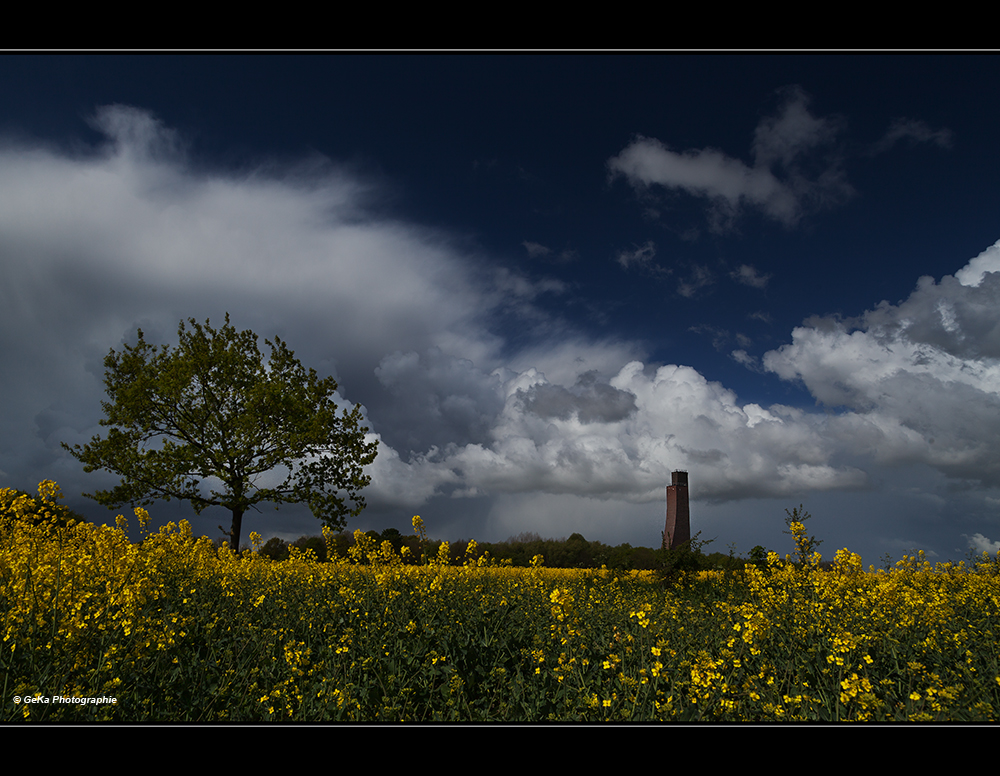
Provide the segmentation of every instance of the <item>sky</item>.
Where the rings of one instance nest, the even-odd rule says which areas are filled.
[[[793,551],[784,510],[803,505],[825,558],[846,546],[874,566],[922,549],[932,561],[1000,550],[1000,187],[996,57],[952,54],[364,54],[2,55],[0,66],[0,485],[34,492],[42,479],[56,480],[67,504],[96,522],[118,515],[81,495],[118,484],[110,472],[89,472],[62,448],[103,436],[104,357],[137,339],[175,346],[181,319],[222,324],[227,311],[235,328],[284,340],[306,367],[337,380],[339,402],[361,405],[371,438],[380,441],[363,512],[347,529],[411,531],[411,516],[421,514],[432,538],[501,541],[525,531],[556,539],[575,533],[613,545],[659,546],[671,470],[689,471],[692,530],[719,552]],[[247,514],[242,530],[291,540],[321,531],[306,507],[285,505]],[[155,525],[188,518],[196,534],[219,537],[229,512],[170,501],[149,507]]]

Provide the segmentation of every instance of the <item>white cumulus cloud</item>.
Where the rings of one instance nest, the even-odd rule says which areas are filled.
[[[1000,272],[1000,242],[973,259],[953,277],[947,275],[938,282],[924,276],[908,298],[896,306],[886,302],[854,319],[814,318],[794,330],[791,343],[764,355],[763,366],[785,379],[801,381],[822,404],[851,410],[837,417],[831,427],[849,435],[878,462],[923,462],[951,476],[976,480],[989,485],[1000,485]]]

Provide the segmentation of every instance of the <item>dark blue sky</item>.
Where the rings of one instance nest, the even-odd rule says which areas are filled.
[[[742,553],[759,542],[785,553],[784,507],[805,503],[827,556],[846,544],[872,562],[919,547],[942,558],[999,545],[997,283],[1000,248],[974,260],[1000,239],[996,91],[1000,59],[967,55],[541,54],[497,55],[9,55],[0,57],[0,250],[5,360],[0,483],[30,489],[43,477],[57,478],[70,500],[98,486],[58,445],[100,434],[101,357],[142,328],[169,342],[181,317],[218,320],[229,310],[237,327],[282,336],[307,365],[337,376],[344,399],[362,404],[383,445],[365,514],[349,527],[406,527],[418,512],[439,536],[499,540],[524,530],[652,546],[662,530],[663,490],[672,468],[690,469],[695,528]],[[246,529],[292,537],[319,530],[307,512],[282,509]],[[172,503],[161,508],[163,519],[190,516]],[[196,529],[213,532],[219,515],[195,520]]]

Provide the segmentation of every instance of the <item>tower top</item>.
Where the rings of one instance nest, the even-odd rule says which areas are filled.
[[[676,470],[672,472],[672,485],[679,485],[687,487],[688,483],[688,472],[685,470]]]

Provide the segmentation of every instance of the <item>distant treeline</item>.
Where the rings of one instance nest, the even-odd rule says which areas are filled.
[[[529,567],[536,556],[542,556],[545,567],[589,569],[655,570],[664,568],[664,550],[624,543],[613,547],[598,541],[588,541],[579,532],[562,539],[543,538],[536,533],[525,532],[498,543],[475,543],[472,552],[468,553],[470,541],[466,540],[448,542],[451,564],[461,565],[470,559],[478,560],[485,555],[499,564],[507,562],[512,566]],[[365,534],[379,543],[389,541],[398,554],[407,546],[406,559],[408,563],[422,564],[426,556],[437,557],[442,540],[429,540],[422,543],[419,536],[402,534],[396,529],[390,528],[381,532],[369,531]],[[261,554],[276,560],[289,558],[289,546],[312,550],[320,561],[327,561],[327,548],[322,536],[304,536],[289,544],[275,536],[261,547]],[[693,541],[687,552],[688,568],[713,569],[741,568],[748,560],[717,552],[706,554],[700,550],[704,542]],[[341,557],[349,557],[349,548],[355,544],[354,535],[345,532],[334,536],[334,551]]]
[[[766,550],[756,546],[750,554],[750,561],[717,552],[706,554],[701,549],[710,542],[700,541],[696,535],[687,547],[671,551],[640,546],[634,547],[627,543],[611,546],[598,541],[588,541],[579,532],[562,539],[543,538],[535,532],[524,532],[497,543],[474,543],[473,550],[469,552],[470,541],[462,539],[448,543],[451,563],[459,566],[470,560],[477,561],[486,555],[498,564],[506,562],[515,567],[529,567],[536,556],[542,556],[544,567],[555,568],[642,570],[662,570],[737,569],[752,561],[761,565],[765,562]],[[409,552],[404,554],[406,563],[422,565],[426,557],[438,557],[441,540],[422,541],[418,535],[402,535],[396,528],[387,528],[380,533],[373,530],[364,533],[379,544],[388,540],[398,555],[405,546]],[[286,560],[290,554],[290,546],[303,551],[309,548],[322,563],[328,560],[328,547],[321,536],[304,536],[290,543],[274,536],[261,547],[261,554],[274,560]],[[25,510],[33,522],[38,522],[41,507],[37,498],[21,491],[7,490],[1,508],[18,497],[26,497]],[[333,536],[333,549],[339,557],[347,558],[355,540],[353,533],[343,532]],[[49,518],[61,523],[87,522],[86,518],[62,505],[55,505]],[[244,545],[240,551],[249,551],[251,547]]]

